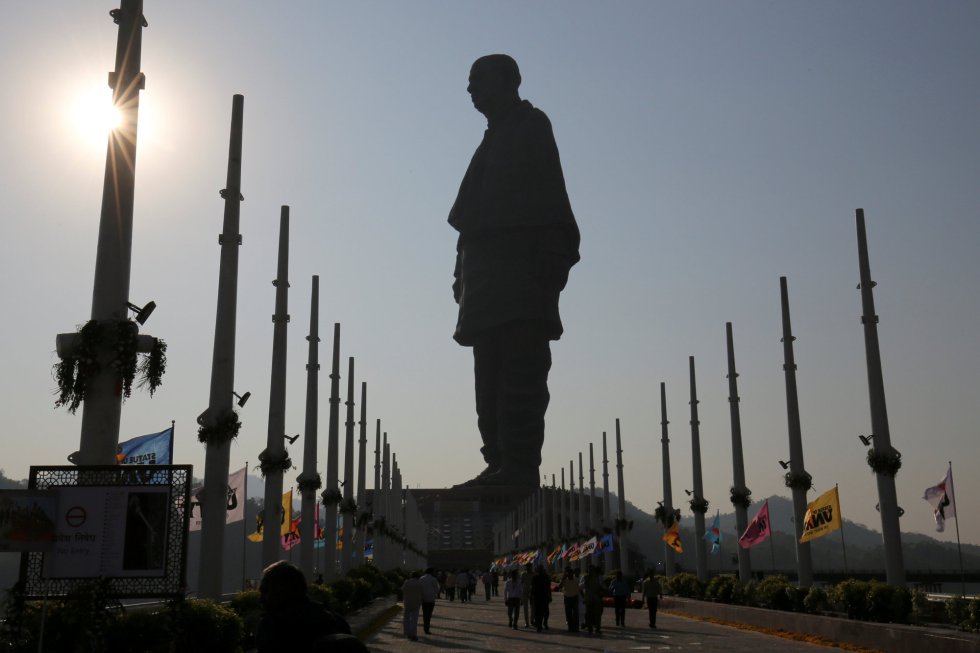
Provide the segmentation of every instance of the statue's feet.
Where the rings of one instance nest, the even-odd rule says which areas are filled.
[[[535,488],[541,484],[537,469],[520,469],[510,468],[505,466],[499,471],[484,478],[480,484],[484,486],[530,487]]]
[[[488,466],[474,478],[462,483],[453,486],[454,489],[458,488],[477,487],[485,485],[488,478],[500,471],[500,467],[497,465],[488,464]]]

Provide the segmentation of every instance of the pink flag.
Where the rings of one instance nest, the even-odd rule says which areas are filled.
[[[768,499],[756,514],[739,540],[739,545],[743,548],[749,548],[763,541],[771,535],[768,505]]]
[[[292,528],[290,532],[281,536],[281,544],[283,549],[287,551],[291,550],[292,548],[300,543],[300,528],[301,518],[297,518],[292,521]]]

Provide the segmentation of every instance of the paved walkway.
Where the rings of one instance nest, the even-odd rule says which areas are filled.
[[[614,620],[612,610],[607,608],[603,614],[603,636],[567,633],[564,626],[564,616],[559,602],[552,603],[551,629],[538,634],[533,628],[508,629],[506,611],[502,598],[496,597],[489,602],[479,600],[464,604],[442,600],[437,601],[433,618],[431,635],[424,635],[420,617],[418,642],[409,641],[402,634],[402,612],[398,613],[372,638],[366,642],[372,653],[423,653],[430,648],[445,651],[479,651],[489,653],[511,653],[553,651],[623,652],[632,651],[722,651],[736,653],[758,653],[766,651],[794,653],[826,653],[835,649],[755,633],[665,614],[658,615],[658,630],[648,629],[646,611],[634,609],[627,611],[627,627],[622,628],[610,625]]]

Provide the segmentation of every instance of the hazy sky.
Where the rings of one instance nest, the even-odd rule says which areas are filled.
[[[844,516],[880,529],[875,482],[857,436],[870,428],[853,209],[866,210],[891,436],[904,461],[897,483],[903,530],[934,533],[931,509],[920,497],[953,460],[963,541],[980,542],[978,443],[980,182],[980,4],[973,2],[372,2],[146,1],[142,67],[147,79],[141,102],[131,300],[159,304],[143,331],[168,341],[169,370],[155,399],[137,391],[123,407],[121,439],[177,425],[176,459],[203,473],[204,449],[196,440],[195,418],[208,404],[222,212],[232,94],[245,94],[245,117],[236,389],[252,391],[231,465],[254,464],[266,443],[279,206],[291,206],[290,305],[287,433],[303,431],[311,275],[321,275],[320,470],[325,469],[330,328],[342,323],[342,357],[356,356],[356,382],[368,381],[372,450],[375,418],[381,418],[409,486],[448,486],[482,469],[472,396],[472,355],[450,339],[457,315],[451,292],[455,237],[445,218],[485,124],[465,93],[469,65],[480,55],[503,51],[517,58],[523,73],[522,94],[551,117],[582,239],[581,255],[561,300],[566,335],[555,344],[543,472],[554,474],[622,419],[627,497],[647,511],[662,497],[659,382],[667,382],[674,501],[690,516],[683,491],[691,482],[688,356],[696,356],[706,499],[726,512],[732,476],[724,323],[733,322],[747,481],[755,497],[788,493],[777,461],[788,456],[778,277],[788,276],[806,461],[817,494],[839,482]],[[0,191],[2,287],[0,469],[19,479],[31,464],[62,464],[79,443],[80,417],[53,408],[54,338],[89,319],[106,140],[79,127],[79,98],[107,97],[117,32],[108,14],[116,3],[8,2],[0,22]],[[299,463],[303,440],[289,448]],[[940,539],[956,540],[952,523]]]

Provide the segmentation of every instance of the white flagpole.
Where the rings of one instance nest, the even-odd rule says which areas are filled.
[[[956,524],[956,530],[958,554],[961,577],[962,588],[961,596],[966,596],[965,585],[965,574],[963,564],[959,529],[958,525],[959,521],[959,512],[955,505],[955,493],[953,485],[953,479],[951,465],[951,461],[948,461],[949,467],[949,473],[950,487],[946,490],[953,498],[954,512],[954,517]]]
[[[246,585],[247,579],[246,563],[248,526],[247,525],[247,491],[248,461],[245,462],[245,471],[243,485],[243,526],[242,549],[242,587],[243,591],[247,589]]]
[[[848,568],[846,556],[846,552],[844,536],[844,521],[842,511],[838,510],[839,514],[841,523],[840,533],[841,531],[841,541],[843,558],[844,566],[844,571],[846,575],[848,572]],[[835,483],[835,489],[837,489],[838,503],[838,508],[839,510],[839,493],[838,484]]]

